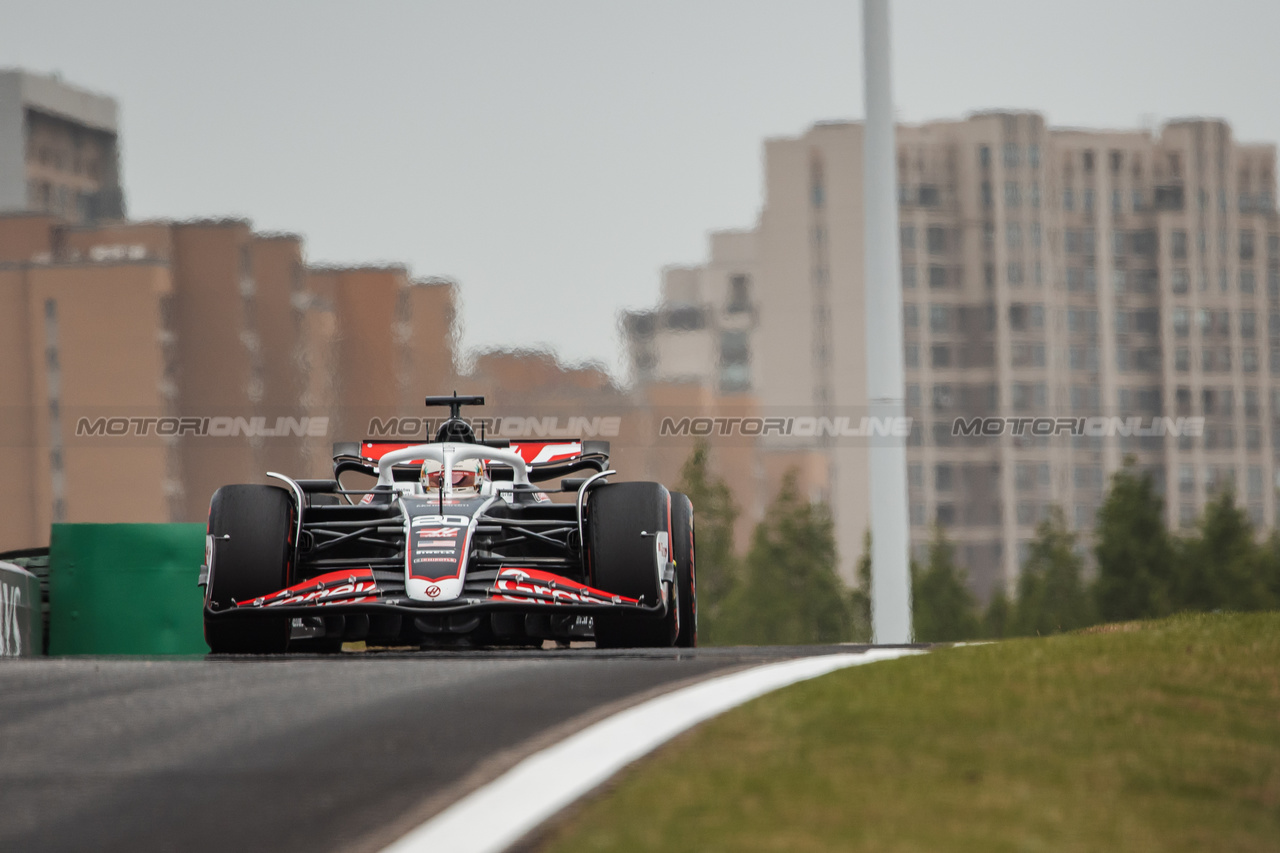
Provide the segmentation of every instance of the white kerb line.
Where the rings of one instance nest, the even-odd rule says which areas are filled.
[[[627,709],[525,759],[497,779],[453,804],[384,849],[382,853],[421,853],[443,851],[454,853],[499,853],[632,762],[695,725],[771,691],[848,667],[923,653],[918,649],[894,648],[806,657],[765,665],[703,681]]]

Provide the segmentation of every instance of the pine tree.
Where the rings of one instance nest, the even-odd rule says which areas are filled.
[[[1030,554],[1022,569],[1018,585],[1018,597],[1010,628],[1010,635],[1036,636],[1068,631],[1095,623],[1093,604],[1083,582],[1083,562],[1075,552],[1075,534],[1068,529],[1061,507],[1053,506],[1048,517],[1038,524],[1036,538],[1030,543]]]
[[[1013,607],[1004,588],[1003,581],[996,585],[982,619],[983,636],[990,639],[1000,639],[1009,635]]]
[[[836,573],[836,551],[833,524],[826,506],[801,499],[796,484],[796,473],[793,469],[784,477],[782,488],[754,533],[752,547],[746,559],[741,580],[732,591],[725,603],[724,626],[720,641],[743,644],[803,644],[848,641],[851,625],[847,593]]]
[[[1274,606],[1267,575],[1266,554],[1254,543],[1252,526],[1243,508],[1236,505],[1233,490],[1228,488],[1207,504],[1199,526],[1198,535],[1185,543],[1175,601],[1181,609],[1198,610],[1228,609],[1251,610]]]
[[[854,642],[870,642],[872,638],[871,603],[872,567],[872,541],[870,528],[864,531],[863,544],[863,551],[856,566],[858,587],[850,591],[850,605],[852,624],[852,638]]]
[[[732,589],[738,574],[739,560],[734,550],[734,527],[738,513],[728,486],[710,471],[709,449],[705,441],[699,441],[682,467],[681,480],[677,490],[687,495],[693,504],[695,519],[695,561],[699,632],[699,642],[709,645],[717,643],[724,604]]]
[[[942,642],[975,639],[981,634],[975,599],[968,586],[967,572],[954,562],[954,546],[946,539],[943,527],[935,526],[933,539],[929,547],[928,566],[922,571],[913,565],[912,588],[913,616],[915,639],[920,642]]]
[[[1112,621],[1160,617],[1172,612],[1176,569],[1174,546],[1164,524],[1162,499],[1156,494],[1150,475],[1138,473],[1129,458],[1124,468],[1113,474],[1109,490],[1097,516],[1095,551],[1098,567],[1095,595],[1098,612],[1103,620]]]

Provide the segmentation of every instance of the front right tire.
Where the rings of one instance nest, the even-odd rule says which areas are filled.
[[[218,489],[212,498],[207,532],[211,538],[209,576],[206,591],[206,609],[227,610],[237,602],[272,594],[290,585],[295,511],[290,495],[283,489],[262,485],[230,485]],[[204,624],[205,639],[214,654],[278,654],[288,650],[291,627],[289,618],[257,615],[232,615],[211,618],[206,614]]]

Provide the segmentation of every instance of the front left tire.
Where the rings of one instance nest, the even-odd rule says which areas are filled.
[[[601,485],[592,490],[587,501],[587,553],[592,585],[601,590],[641,600],[651,606],[661,599],[661,582],[657,563],[655,535],[670,534],[671,495],[660,483],[633,482]],[[593,618],[597,648],[669,647],[677,641],[677,610],[673,605],[661,619],[623,612],[598,614]]]

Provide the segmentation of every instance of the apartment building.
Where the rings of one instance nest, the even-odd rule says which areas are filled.
[[[725,396],[751,392],[753,382],[749,340],[756,326],[757,313],[753,298],[753,281],[756,276],[756,231],[723,231],[710,234],[710,259],[705,265],[668,267],[663,271],[660,307],[653,310],[625,312],[623,318],[629,360],[636,380],[643,382],[691,382],[706,386]]]
[[[1036,524],[1057,503],[1079,531],[1089,533],[1110,473],[1131,455],[1164,492],[1169,525],[1189,526],[1218,489],[1232,487],[1259,527],[1274,524],[1280,435],[1280,231],[1275,208],[1275,147],[1237,143],[1223,120],[1171,121],[1157,132],[1053,129],[1034,112],[996,112],[897,130],[907,407],[915,422],[907,445],[913,547],[921,551],[935,522],[946,527],[980,595],[1015,580]],[[755,234],[754,300],[758,321],[747,337],[754,395],[762,410],[854,418],[866,412],[860,123],[825,123],[799,136],[765,143],[765,202]],[[825,436],[807,442],[826,459],[843,574],[850,579],[868,514],[867,439]],[[957,417],[1122,417],[1123,427],[1090,426],[1090,435],[954,435]],[[1163,435],[1144,435],[1128,426],[1133,417],[1149,432],[1153,418],[1205,418],[1203,432],[1168,426]],[[774,437],[761,446],[804,444],[804,439]]]
[[[43,76],[19,70],[0,70],[0,212],[30,211],[48,213],[76,223],[121,219],[126,215],[120,177],[117,103],[112,99],[65,83],[57,76]]]
[[[423,389],[439,389],[455,383],[456,289],[450,282],[412,279],[403,267],[310,268],[296,235],[256,233],[246,220],[73,225],[47,214],[0,215],[0,365],[0,444],[10,449],[9,511],[0,518],[0,550],[46,544],[50,522],[202,521],[213,490],[229,482],[261,482],[268,469],[318,477],[327,474],[332,441],[364,438],[370,417],[420,412]]]

